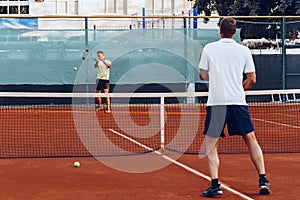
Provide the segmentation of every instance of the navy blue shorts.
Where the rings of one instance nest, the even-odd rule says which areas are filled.
[[[205,124],[204,133],[212,137],[225,137],[224,130],[225,126],[227,125],[228,132],[230,136],[235,135],[245,135],[255,130],[252,122],[250,116],[248,109],[248,106],[244,105],[221,105],[219,106],[206,106],[206,117]]]
[[[101,91],[103,91],[105,89],[109,89],[109,80],[97,79],[97,83],[96,81],[97,85],[96,90]]]

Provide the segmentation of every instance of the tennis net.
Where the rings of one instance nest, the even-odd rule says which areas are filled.
[[[205,117],[205,105],[207,98],[207,93],[203,92],[189,93],[114,93],[106,94],[84,93],[26,93],[0,92],[0,119],[1,123],[0,134],[0,158],[30,157],[66,157],[127,155],[138,154],[160,149],[195,154],[199,153],[203,140],[203,129]],[[251,116],[255,127],[257,139],[265,153],[300,153],[300,90],[274,90],[272,91],[249,91],[246,96]],[[240,137],[233,136],[221,139],[219,145],[219,153],[248,153],[246,146]],[[107,114],[104,110],[95,110],[95,99],[98,95],[103,99],[103,103],[108,95],[111,100],[112,112]],[[134,143],[128,137],[150,148],[150,150]]]

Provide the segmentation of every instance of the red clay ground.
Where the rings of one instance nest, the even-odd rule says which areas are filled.
[[[129,199],[133,200],[138,199],[150,200],[157,199],[169,199],[176,200],[183,199],[187,200],[192,199],[205,199],[200,196],[200,192],[209,186],[209,182],[173,164],[164,169],[155,172],[143,174],[130,174],[110,169],[93,158],[73,158],[37,159],[39,158],[27,159],[20,158],[18,159],[1,159],[0,164],[0,199],[10,200],[11,199],[41,199],[45,200],[50,199],[79,199],[84,200],[101,199],[116,200]],[[247,154],[239,154],[235,155],[221,155],[221,163],[220,176],[222,181],[234,189],[254,199],[282,199],[287,200],[298,199],[300,191],[293,189],[299,185],[298,177],[300,176],[300,154],[267,154],[265,157],[268,174],[271,184],[272,194],[269,196],[261,196],[257,195],[258,190],[257,181],[257,174]],[[179,161],[207,175],[208,173],[206,161],[195,155],[184,155]],[[224,193],[219,199],[242,199],[225,190]],[[74,160],[79,160],[82,166],[78,168],[73,167]]]

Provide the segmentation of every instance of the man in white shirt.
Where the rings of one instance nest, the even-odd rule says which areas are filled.
[[[245,91],[251,88],[256,83],[256,77],[255,68],[251,53],[248,48],[237,43],[232,38],[236,31],[236,22],[233,18],[227,17],[220,22],[220,34],[221,38],[219,41],[207,44],[204,48],[199,65],[200,71],[200,79],[209,81],[209,92],[206,110],[207,110],[204,130],[205,138],[205,153],[207,157],[209,169],[212,181],[211,186],[201,194],[206,197],[211,197],[222,194],[222,190],[218,179],[219,161],[217,147],[219,137],[224,137],[224,128],[226,124],[230,135],[238,135],[242,136],[249,150],[252,161],[259,175],[259,179],[260,195],[269,194],[270,192],[268,181],[265,174],[265,170],[263,154],[254,134],[254,128],[250,116],[245,98]],[[243,74],[246,74],[247,78],[243,82]]]
[[[98,69],[97,78],[97,83],[96,92],[98,93],[105,92],[103,93],[108,93],[109,91],[109,81],[110,71],[111,65],[112,67],[111,61],[105,59],[104,52],[102,51],[98,51],[97,54],[98,58],[94,66],[94,67]],[[109,113],[111,112],[110,99],[108,96],[106,99],[106,106],[107,104],[106,112]],[[100,97],[97,98],[98,105],[96,108],[96,110],[101,109],[103,109],[102,105],[102,101]]]

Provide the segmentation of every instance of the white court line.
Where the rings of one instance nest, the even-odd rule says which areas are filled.
[[[297,115],[287,114],[277,113],[273,113],[276,115],[282,116],[287,117],[285,116],[289,117],[293,117],[298,118],[298,116]],[[289,110],[292,111],[294,110]]]
[[[254,120],[268,123],[273,124],[280,126],[283,126],[291,128],[300,129],[300,126],[289,125],[287,124],[275,122],[267,120],[255,118],[251,118]]]
[[[192,173],[205,179],[209,181],[211,181],[211,178],[200,172],[188,166],[173,159],[156,150],[153,149],[135,140],[114,130],[112,129],[108,129],[112,132],[132,142],[133,143],[138,145],[146,149],[146,150],[151,151],[167,160],[176,165]],[[229,187],[222,183],[221,183],[223,188],[228,191],[244,199],[249,200],[255,200],[250,197]]]

